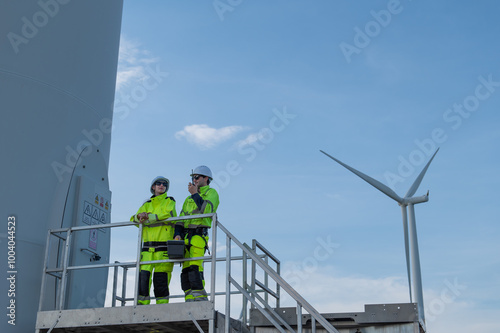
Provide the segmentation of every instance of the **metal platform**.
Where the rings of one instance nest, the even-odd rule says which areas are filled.
[[[212,302],[191,302],[189,303],[178,303],[154,305],[130,306],[107,308],[97,308],[39,312],[36,324],[36,330],[41,333],[50,332],[56,333],[61,332],[76,332],[80,333],[95,332],[165,332],[169,333],[200,332],[210,332],[210,322],[214,321],[215,332],[224,332],[225,316],[214,310]],[[244,325],[239,321],[231,319],[231,332],[249,332]]]
[[[425,333],[425,328],[419,323],[418,314],[418,308],[416,303],[399,303],[397,304],[375,304],[365,305],[365,312],[333,313],[322,314],[322,316],[336,328],[341,333]],[[250,313],[250,328],[256,333],[272,333],[277,332],[274,326],[265,317],[260,311],[252,309]],[[295,330],[297,327],[297,312],[295,307],[274,309],[276,313]],[[302,325],[303,325],[302,331],[307,333],[313,331],[313,322],[309,313],[301,316]],[[325,332],[327,331],[319,327],[315,327],[316,332]]]
[[[214,310],[212,302],[192,302],[155,305],[117,307],[113,308],[101,308],[39,312],[36,325],[37,332],[76,332],[80,333],[95,332],[163,332],[169,333],[211,332],[210,322],[214,321],[214,333],[225,331],[225,316]],[[418,320],[418,309],[415,303],[365,305],[365,312],[334,313],[322,314],[340,333],[421,333],[425,332]],[[266,318],[261,312],[253,308],[250,312],[250,327],[246,327],[242,322],[234,319],[230,320],[231,332],[238,332],[273,333],[279,331]],[[298,331],[296,308],[292,307],[274,309],[286,323],[290,325],[294,330]],[[302,317],[302,332],[307,333],[313,331],[313,323],[311,315],[305,313]],[[327,331],[318,326],[314,330],[319,333]]]

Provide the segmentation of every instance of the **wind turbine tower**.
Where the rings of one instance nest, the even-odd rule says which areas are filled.
[[[425,319],[420,264],[417,235],[415,214],[414,205],[420,203],[427,202],[429,197],[429,192],[422,196],[413,196],[417,190],[429,166],[439,149],[438,148],[416,179],[406,194],[403,198],[398,195],[391,189],[387,186],[363,173],[353,168],[321,150],[321,152],[361,178],[371,185],[397,202],[401,208],[403,221],[405,247],[408,279],[410,298],[410,302],[413,302],[412,291],[412,284],[414,293],[418,307],[419,320],[425,328]]]

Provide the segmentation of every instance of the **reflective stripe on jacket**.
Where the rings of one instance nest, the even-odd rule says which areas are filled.
[[[203,200],[200,209],[191,196],[188,196],[184,202],[180,216],[185,216],[201,214],[207,214],[216,212],[219,204],[219,197],[217,191],[207,185],[199,189],[199,194]],[[196,228],[202,226],[209,227],[210,229],[212,220],[211,218],[196,219],[186,220],[183,223],[185,228]]]
[[[175,205],[175,201],[173,197],[168,197],[166,193],[157,196],[153,196],[140,207],[136,214],[131,217],[130,221],[139,222],[137,215],[143,212],[149,212],[148,217],[148,221],[143,224],[143,229],[142,240],[145,242],[165,242],[173,239],[174,227],[173,223],[159,222],[158,221],[177,216]]]

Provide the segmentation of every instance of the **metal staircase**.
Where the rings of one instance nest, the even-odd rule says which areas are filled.
[[[172,302],[168,304],[137,305],[137,283],[134,282],[134,298],[126,298],[126,282],[128,270],[135,270],[135,281],[138,280],[139,266],[140,262],[119,262],[81,266],[72,266],[70,262],[71,240],[74,233],[93,229],[138,226],[132,222],[115,223],[50,230],[48,233],[39,309],[36,324],[36,333],[55,332],[207,332],[211,333],[248,332],[254,333],[275,332],[312,333],[319,332],[340,333],[331,323],[336,321],[336,317],[331,315],[329,319],[325,318],[284,280],[280,273],[280,261],[258,242],[253,239],[252,246],[242,243],[217,220],[216,214],[196,215],[196,217],[212,217],[211,255],[195,259],[204,259],[206,267],[204,272],[210,271],[209,301],[201,302]],[[80,309],[65,309],[68,277],[73,271],[89,269],[110,269],[114,270],[113,286],[111,307],[96,307]],[[280,308],[281,293],[286,293],[296,304],[291,308]],[[225,256],[217,257],[217,240],[221,234],[225,239]],[[140,258],[142,226],[140,224],[137,245],[137,258]],[[50,254],[50,249],[61,248],[60,259],[52,260],[55,256]],[[123,269],[121,287],[121,295],[117,295],[119,269]],[[216,291],[216,279],[220,279],[222,275],[224,280],[224,286],[221,291]],[[45,300],[48,296],[56,298],[52,308],[47,308]],[[224,274],[217,274],[218,262],[224,262]],[[192,216],[169,218],[171,222],[193,218]],[[368,323],[351,323],[350,327],[366,327]],[[411,317],[397,320],[415,324],[415,320]],[[169,259],[160,262],[182,262],[186,259]],[[231,313],[235,308],[239,310],[235,320]],[[55,289],[51,294],[50,279],[54,281]],[[171,299],[182,298],[183,295],[171,295]],[[419,330],[393,332],[404,332],[419,333]],[[223,305],[218,304],[223,297]],[[234,251],[240,252],[233,256]]]

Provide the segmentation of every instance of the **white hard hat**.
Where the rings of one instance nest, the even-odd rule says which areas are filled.
[[[191,177],[194,175],[199,175],[208,176],[212,181],[212,173],[210,169],[206,166],[204,165],[203,165],[196,167],[192,172]]]
[[[160,176],[158,176],[154,178],[151,183],[150,188],[151,193],[154,194],[152,187],[157,181],[162,180],[166,182],[167,183],[165,192],[167,192],[169,188],[169,181],[166,177]]]

